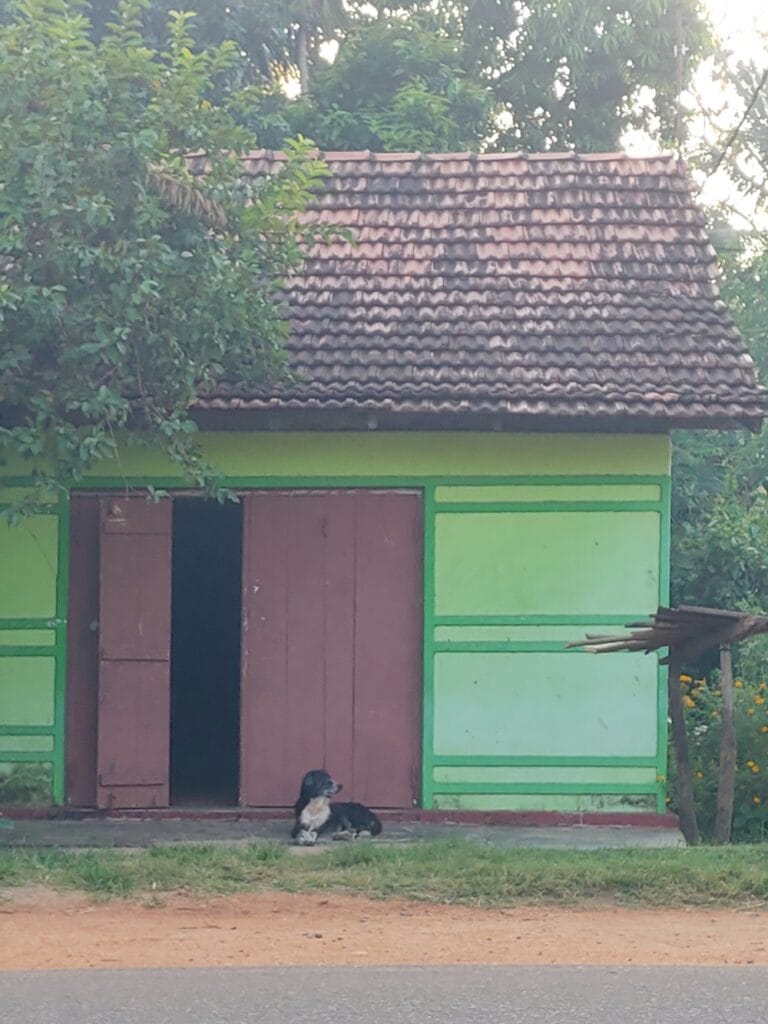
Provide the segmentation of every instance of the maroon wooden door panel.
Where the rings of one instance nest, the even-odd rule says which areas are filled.
[[[170,653],[171,608],[170,601],[171,545],[171,500],[150,503],[144,498],[101,499],[101,528],[100,656],[103,660],[168,661]]]
[[[357,496],[355,637],[354,762],[353,774],[355,798],[373,807],[410,807],[419,792],[420,707],[422,650],[422,510],[420,497],[414,494],[359,492]]]
[[[301,775],[310,768],[325,767],[345,785],[345,795],[380,806],[410,807],[416,795],[419,733],[421,634],[421,501],[413,494],[349,491],[322,493],[252,493],[246,497],[243,575],[243,645],[241,765],[241,802],[252,806],[285,806],[295,800]],[[389,680],[388,665],[399,677]]]
[[[171,576],[171,501],[151,503],[144,498],[102,498],[100,510],[100,559],[99,678],[97,805],[119,808],[167,806],[169,799]]]
[[[99,783],[101,787],[159,788],[167,785],[168,765],[167,744],[152,740],[158,733],[168,733],[170,726],[169,703],[162,695],[166,687],[166,665],[162,662],[141,662],[139,672],[135,663],[126,661],[102,662],[100,677],[100,721],[99,744],[100,750]]]
[[[339,741],[334,770],[352,772],[352,646],[353,552],[348,542],[354,531],[354,505],[343,495],[260,493],[245,497],[243,576],[243,620],[241,714],[241,802],[254,806],[285,806],[293,803],[298,792],[297,765],[318,766],[326,763],[326,741],[330,727]],[[331,705],[339,710],[335,723],[328,722]]]

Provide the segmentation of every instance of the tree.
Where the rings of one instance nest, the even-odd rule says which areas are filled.
[[[306,95],[310,88],[310,59],[314,63],[318,61],[319,44],[327,39],[333,31],[342,27],[346,21],[345,5],[342,0],[287,0],[286,7],[295,44],[295,59],[298,70],[301,92]]]
[[[673,598],[682,602],[764,610],[768,607],[768,433],[765,428],[757,437],[743,432],[678,433],[673,448],[673,516],[672,579]],[[711,212],[716,221],[713,236],[720,241],[721,293],[731,311],[763,381],[768,377],[768,236],[760,226],[768,210],[768,193],[764,184],[768,175],[768,69],[732,61],[722,53],[716,66],[721,93],[728,101],[722,110],[712,109],[701,101],[700,110],[708,120],[708,132],[694,159],[706,175],[726,171],[731,184],[729,199]],[[723,230],[724,218],[734,218],[753,225],[749,231]],[[738,650],[739,670],[749,654]]]
[[[698,0],[543,0],[534,4],[507,0],[381,0],[353,5],[347,31],[341,35],[336,63],[315,66],[310,93],[297,105],[295,122],[325,148],[434,149],[455,147],[536,150],[577,148],[588,151],[615,150],[625,128],[642,128],[666,140],[673,138],[678,87],[675,55],[679,26],[687,54],[682,81],[686,81],[709,40],[708,29],[699,12]]]
[[[413,150],[440,151],[475,149],[494,132],[494,114],[498,107],[491,88],[476,67],[467,67],[467,57],[459,37],[435,29],[432,14],[425,19],[417,12],[409,16],[358,21],[342,42],[335,63],[315,68],[311,90],[292,105],[288,116],[296,131],[308,131],[323,149],[369,149],[379,151]]]
[[[197,12],[198,37],[209,46],[233,39],[237,50],[226,73],[219,76],[218,89],[252,87],[237,116],[268,146],[279,148],[286,133],[302,130],[323,148],[434,149],[615,150],[626,128],[641,128],[665,142],[673,138],[678,88],[676,49],[680,32],[686,53],[682,77],[684,84],[710,42],[709,29],[699,11],[698,0],[466,0],[182,0],[152,0],[143,15],[142,28],[149,46],[161,49],[169,11],[180,5]],[[117,0],[93,0],[92,36],[98,42],[112,17]],[[300,80],[301,98],[288,99],[285,84]],[[338,47],[335,62],[328,61],[328,42]],[[1,11],[12,0],[0,0]]]
[[[768,436],[765,428],[758,436],[736,431],[679,432],[674,436],[673,469],[672,591],[675,602],[759,611],[768,608]],[[768,371],[768,248],[761,239],[742,243],[736,251],[721,253],[721,290],[763,379]]]
[[[282,346],[288,330],[277,294],[284,276],[300,264],[304,236],[295,219],[323,170],[308,158],[305,143],[288,144],[293,155],[281,174],[253,182],[243,178],[240,155],[256,144],[250,133],[238,125],[226,104],[215,105],[207,98],[218,76],[231,69],[235,48],[227,43],[195,52],[187,15],[172,15],[167,48],[159,53],[143,45],[140,0],[122,0],[98,44],[91,41],[92,24],[67,0],[23,0],[13,20],[0,30],[0,406],[0,442],[12,453],[34,461],[39,487],[54,490],[80,478],[95,460],[114,458],[122,435],[134,443],[157,444],[196,483],[215,491],[215,475],[201,455],[190,410],[198,393],[212,389],[224,378],[253,387],[284,372]],[[208,167],[203,177],[190,174],[188,154],[205,152]]]

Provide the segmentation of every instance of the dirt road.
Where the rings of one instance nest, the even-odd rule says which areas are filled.
[[[204,899],[177,894],[152,903],[115,900],[98,904],[81,895],[57,894],[43,889],[7,890],[0,905],[0,969],[280,965],[529,964],[663,965],[768,964],[768,911],[700,910],[652,910],[609,907],[588,908],[528,907],[495,910],[396,902],[382,902],[325,893],[306,895],[270,892]]]

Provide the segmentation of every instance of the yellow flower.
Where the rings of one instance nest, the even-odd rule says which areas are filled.
[[[746,765],[749,767],[750,767],[755,764],[754,760],[751,759],[746,761]]]
[[[695,702],[690,696],[686,695],[683,698],[683,703],[686,708],[693,708],[697,706]]]
[[[768,733],[768,725],[765,725],[761,726],[760,731],[763,735],[764,734]]]
[[[711,718],[716,718],[720,717],[718,711],[714,709],[711,713]]]
[[[759,692],[760,691],[764,691],[766,688],[766,684],[765,682],[761,682],[758,687]]]
[[[748,716],[753,716],[754,714],[754,708],[748,708],[747,711]]]
[[[697,778],[701,779],[704,777],[704,773],[702,771],[698,770],[695,772]]]
[[[758,695],[760,696],[755,697],[754,702],[755,704],[760,705],[765,704],[765,699],[762,695]]]
[[[690,675],[680,674],[679,679],[680,683],[684,685],[690,684],[693,680]]]
[[[759,806],[762,802],[762,798],[758,795],[754,795],[753,798],[753,803]]]
[[[737,688],[742,688],[744,683],[740,680],[738,679],[734,681],[734,686]]]

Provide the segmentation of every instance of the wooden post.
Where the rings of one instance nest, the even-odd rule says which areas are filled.
[[[668,702],[672,728],[673,743],[677,768],[677,788],[678,808],[681,830],[688,845],[696,845],[699,841],[699,832],[695,810],[693,788],[693,777],[690,762],[687,733],[682,695],[679,678],[680,674],[680,662],[671,649],[668,679]]]
[[[734,690],[731,645],[723,645],[720,650],[720,665],[721,673],[720,684],[722,697],[720,758],[716,816],[714,830],[714,842],[727,843],[731,838],[736,769],[737,747],[734,713]]]

